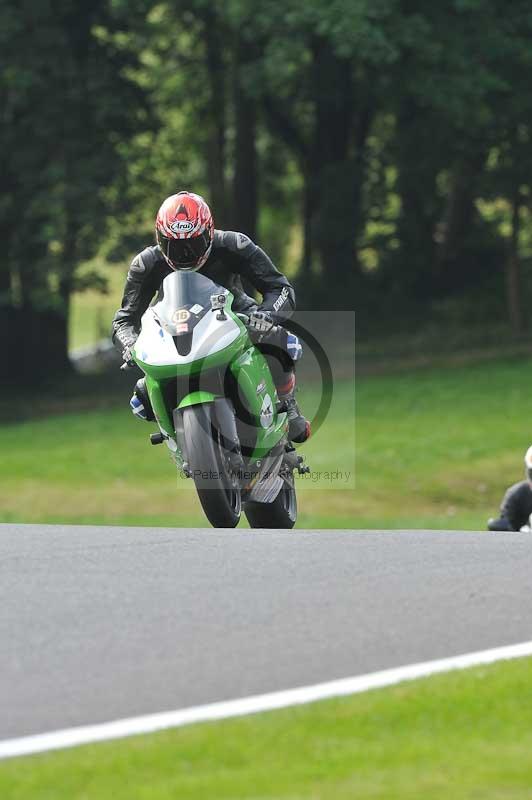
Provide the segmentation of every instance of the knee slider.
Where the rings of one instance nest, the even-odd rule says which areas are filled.
[[[287,330],[287,351],[293,361],[299,360],[302,356],[302,346],[300,342],[299,337]]]
[[[133,414],[139,418],[148,421],[154,421],[155,417],[153,411],[146,388],[144,379],[140,379],[137,383],[135,387],[134,393],[130,400],[130,406]]]

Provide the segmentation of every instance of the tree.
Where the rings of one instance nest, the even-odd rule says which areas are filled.
[[[103,236],[110,211],[106,189],[117,178],[123,166],[118,147],[141,125],[145,106],[141,91],[124,73],[135,64],[129,51],[117,47],[103,31],[117,29],[123,23],[106,0],[100,0],[81,8],[66,0],[56,2],[52,13],[46,0],[22,5],[6,0],[0,12],[1,60],[4,119],[1,145],[8,188],[2,199],[5,212],[5,260],[1,267],[6,324],[19,343],[8,370],[15,377],[24,377],[31,373],[68,369],[68,317],[70,297],[78,264],[94,253]]]

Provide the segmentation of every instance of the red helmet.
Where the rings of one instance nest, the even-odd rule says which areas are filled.
[[[210,254],[214,233],[214,225],[210,208],[201,196],[190,192],[183,191],[165,198],[158,212],[156,220],[156,234],[157,242],[167,263],[174,269],[183,270],[196,270],[202,267]]]

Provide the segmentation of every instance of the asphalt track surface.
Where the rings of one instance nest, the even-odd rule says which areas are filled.
[[[530,595],[532,568],[532,535],[437,532],[266,531],[262,532],[71,526],[5,525],[0,525],[0,740],[9,738],[281,690],[524,641],[532,639],[532,605]]]

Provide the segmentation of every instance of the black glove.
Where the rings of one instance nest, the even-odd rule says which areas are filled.
[[[122,357],[124,364],[130,367],[134,366],[136,362],[134,360],[132,354],[132,346],[126,346],[123,350]]]
[[[274,321],[269,313],[264,311],[257,310],[252,312],[249,316],[248,328],[258,333],[267,333],[275,325]]]

